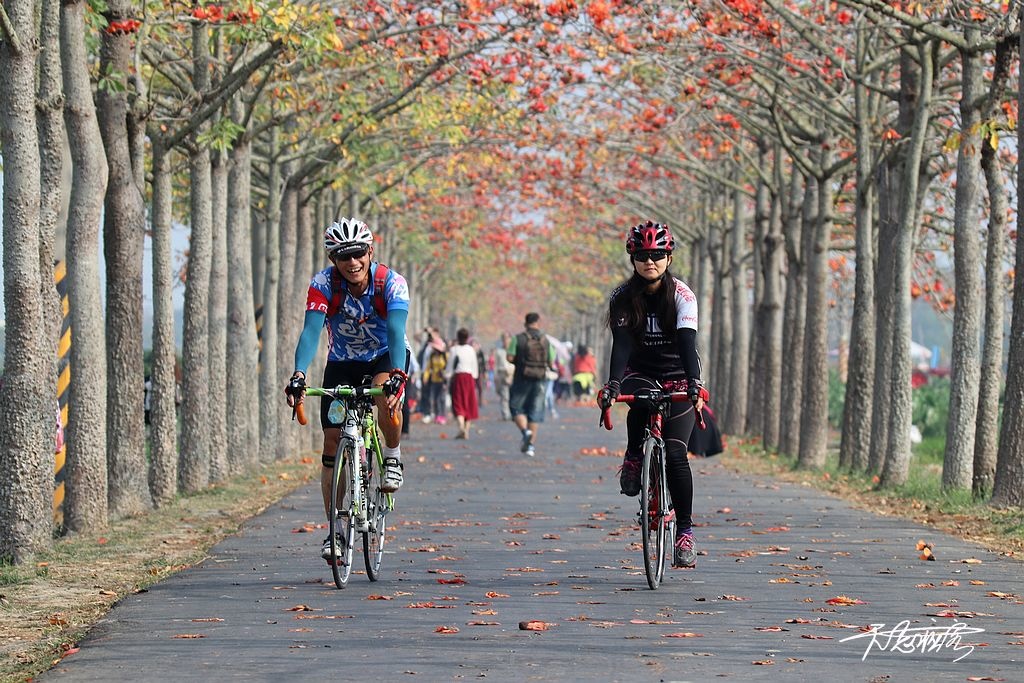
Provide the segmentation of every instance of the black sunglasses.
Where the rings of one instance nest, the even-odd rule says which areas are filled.
[[[638,252],[633,255],[633,260],[637,262],[646,262],[648,261],[659,262],[668,257],[669,253],[668,251],[660,250],[655,250],[653,251],[644,251]]]
[[[369,249],[369,245],[360,245],[359,249],[356,251],[343,254],[339,252],[343,250],[336,250],[332,255],[332,259],[340,261],[345,261],[363,258],[368,253]]]

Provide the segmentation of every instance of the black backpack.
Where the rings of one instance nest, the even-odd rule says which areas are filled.
[[[545,336],[535,331],[518,334],[517,345],[517,366],[521,366],[522,378],[533,380],[542,380],[546,378],[546,372],[549,366],[549,343]]]

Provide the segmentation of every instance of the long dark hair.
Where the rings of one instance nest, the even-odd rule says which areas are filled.
[[[625,325],[636,341],[642,341],[646,330],[648,312],[655,312],[663,333],[670,334],[675,330],[677,313],[674,280],[671,271],[667,268],[662,277],[662,285],[653,297],[655,311],[648,311],[648,299],[645,289],[651,283],[636,272],[611,293],[606,323],[610,329],[620,319],[624,319]]]

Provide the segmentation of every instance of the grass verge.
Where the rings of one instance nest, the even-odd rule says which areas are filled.
[[[889,489],[877,489],[877,480],[870,475],[856,474],[840,470],[837,453],[830,453],[823,468],[815,470],[797,470],[795,457],[765,452],[759,443],[735,439],[725,455],[725,465],[743,473],[767,475],[786,481],[815,487],[844,499],[858,507],[872,512],[905,518],[982,545],[1010,557],[1024,560],[1024,509],[997,509],[973,499],[970,491],[943,492],[941,486],[941,452],[937,460],[932,449],[919,450],[912,459],[908,480],[903,486]]]
[[[118,600],[205,559],[209,548],[225,537],[237,532],[241,524],[318,474],[309,457],[304,460],[278,461],[249,474],[190,496],[178,498],[166,506],[140,516],[115,522],[100,534],[74,534],[57,540],[52,550],[38,556],[34,564],[20,566],[0,565],[0,682],[26,681],[50,667],[73,648],[86,631],[107,613]]]

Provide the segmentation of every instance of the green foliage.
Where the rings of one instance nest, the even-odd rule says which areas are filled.
[[[834,428],[841,428],[842,422],[845,399],[845,384],[840,377],[838,370],[830,368],[829,373],[828,406],[828,423]]]
[[[912,421],[920,430],[924,438],[939,437],[945,438],[945,433],[947,425],[950,390],[949,380],[932,378],[930,382],[914,390],[913,394]]]
[[[944,461],[945,440],[944,436],[929,436],[923,438],[921,443],[913,446],[913,453],[916,459],[923,464],[927,463],[936,464],[940,464]]]
[[[209,145],[213,150],[223,152],[229,150],[234,142],[245,130],[244,126],[238,124],[228,117],[222,117],[214,122],[210,129],[196,138],[200,145]]]

